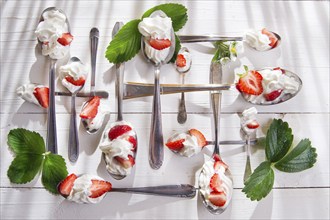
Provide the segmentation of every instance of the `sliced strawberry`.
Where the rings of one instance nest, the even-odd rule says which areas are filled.
[[[258,122],[255,120],[247,124],[247,127],[250,129],[255,129],[259,127],[260,126]]]
[[[34,95],[38,101],[41,106],[45,108],[48,108],[49,104],[49,88],[47,87],[36,87],[33,92]]]
[[[171,142],[167,142],[166,145],[169,149],[176,151],[179,151],[184,147],[183,142],[186,140],[184,139],[179,139],[179,140]]]
[[[178,54],[176,60],[176,66],[181,67],[185,67],[186,65],[186,60],[183,54]]]
[[[269,31],[265,28],[263,28],[261,32],[263,32],[261,33],[267,35],[270,41],[271,41],[269,45],[270,46],[273,48],[276,46],[278,40],[276,36],[274,35],[275,34]]]
[[[279,97],[281,95],[282,91],[283,90],[275,90],[267,94],[264,94],[265,99],[268,101],[272,101]]]
[[[66,76],[65,79],[70,83],[76,86],[83,86],[85,82],[85,78],[86,77],[82,76],[77,80],[73,80],[75,79],[71,76]]]
[[[207,145],[207,142],[205,137],[199,130],[195,129],[190,129],[189,131],[190,135],[195,136],[197,138],[198,144],[201,147],[203,147]]]
[[[128,125],[117,125],[113,127],[112,127],[109,132],[108,135],[109,139],[112,140],[113,140],[127,132],[132,130],[132,128]]]
[[[149,42],[150,46],[157,50],[162,50],[167,48],[171,46],[171,41],[168,39],[157,39],[151,38]]]
[[[125,159],[121,157],[117,156],[115,158],[123,167],[127,169],[134,166],[135,162],[135,159],[130,155],[128,155],[128,159]]]
[[[217,160],[219,161],[215,161],[213,166],[216,173],[220,168],[220,167],[224,167],[225,170],[228,169],[228,165],[223,162],[222,160]]]
[[[91,194],[91,195],[88,196],[91,198],[97,198],[101,196],[105,193],[106,193],[112,189],[112,184],[109,182],[102,180],[97,180],[93,179],[92,182],[92,184],[89,189]]]
[[[128,141],[133,145],[131,150],[134,151],[136,150],[137,145],[137,141],[135,137],[131,136],[129,136],[128,138],[127,136],[127,141]]]
[[[63,33],[60,39],[59,37],[57,41],[62,45],[65,46],[70,45],[73,39],[73,36],[69,33]]]
[[[77,178],[77,176],[76,175],[72,173],[63,180],[62,180],[58,186],[58,190],[61,195],[65,197],[69,196],[72,189],[75,181]]]
[[[209,199],[209,200],[213,205],[221,207],[225,205],[226,203],[227,197],[225,193],[223,192],[218,192],[212,191],[214,192],[211,192],[208,199]]]
[[[222,161],[221,157],[217,154],[216,153],[213,157],[214,160],[217,161]]]
[[[210,187],[213,191],[218,192],[223,192],[222,182],[219,176],[220,175],[216,173],[211,177],[210,182]]]
[[[259,95],[263,92],[262,81],[263,78],[261,74],[258,72],[254,70],[251,70],[241,76],[236,86],[237,89],[242,92],[248,94],[255,95]]]
[[[93,118],[97,115],[98,111],[98,107],[100,104],[100,97],[96,96],[94,96],[87,104],[82,110],[81,114],[80,112],[80,117],[84,119],[89,119]]]

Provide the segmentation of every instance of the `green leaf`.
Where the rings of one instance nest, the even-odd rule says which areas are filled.
[[[170,3],[166,3],[168,4],[162,4],[154,7],[150,9],[143,14],[142,18],[149,17],[154,11],[159,10],[163,11],[167,16],[171,18],[172,22],[172,25],[175,32],[179,31],[186,23],[188,19],[187,10],[188,9],[184,6],[180,4]]]
[[[139,24],[141,20],[140,19],[136,19],[129,22],[123,26],[115,36],[108,46],[105,55],[109,62],[114,63],[116,64],[125,62],[133,58],[139,51],[141,47],[141,36],[142,36],[138,30],[138,24]]]
[[[19,129],[14,129],[9,132],[8,137],[8,145],[11,150],[16,154],[37,154],[42,155],[45,151],[45,144],[43,139],[40,135],[39,133],[34,132],[21,128],[17,128]]]
[[[256,200],[258,201],[267,196],[272,189],[274,182],[274,172],[272,168],[271,167],[271,163],[267,161],[265,161],[258,166],[244,184],[245,184],[245,186],[242,191],[243,192],[245,193],[247,197],[251,199],[252,201]]]
[[[298,145],[281,160],[275,164],[275,167],[279,170],[292,173],[293,172],[299,172],[307,169],[312,167],[315,163],[317,158],[316,149],[311,146],[311,143],[309,139],[304,139],[300,141]]]
[[[175,50],[173,56],[170,61],[171,63],[175,63],[179,50],[180,52],[181,47],[181,43],[179,38],[175,33]]]
[[[42,176],[42,184],[44,185],[45,189],[54,194],[58,194],[57,187],[57,186],[61,181],[67,177],[68,173],[65,161],[62,156],[50,153],[46,155],[43,165]]]
[[[271,162],[276,162],[280,160],[286,155],[290,148],[293,140],[292,129],[290,128],[289,127],[287,122],[284,122],[280,119],[274,119],[270,126],[269,130],[267,131],[266,140],[266,155],[267,159]]]
[[[7,172],[7,175],[9,179],[12,183],[23,184],[32,181],[37,174],[40,170],[42,165],[44,155],[32,154],[18,154],[14,159],[11,164]]]

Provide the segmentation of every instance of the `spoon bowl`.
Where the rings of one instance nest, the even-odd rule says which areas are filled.
[[[274,35],[277,39],[277,40],[276,44],[272,47],[265,50],[258,50],[255,48],[251,46],[250,45],[248,42],[245,42],[250,48],[256,51],[260,52],[264,52],[272,50],[278,47],[279,47],[279,46],[281,43],[281,36],[275,32],[271,31],[268,31],[273,34],[274,34]]]

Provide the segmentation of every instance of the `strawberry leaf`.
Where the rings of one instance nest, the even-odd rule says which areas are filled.
[[[129,22],[122,27],[115,36],[107,48],[105,56],[109,61],[110,63],[114,63],[116,64],[125,62],[133,58],[139,51],[141,47],[141,36],[142,36],[138,30],[138,24],[139,24],[141,20],[140,19],[136,19]]]
[[[245,186],[242,191],[243,192],[245,193],[247,197],[251,199],[252,201],[256,200],[258,201],[267,196],[272,189],[274,182],[274,172],[272,168],[271,167],[271,163],[267,161],[265,161],[258,166],[244,184]]]
[[[311,143],[309,139],[302,139],[298,144],[292,151],[288,153],[285,157],[275,164],[275,167],[279,170],[292,173],[293,172],[299,172],[307,169],[312,167],[315,163],[317,158],[316,149],[311,146]]]
[[[268,161],[272,162],[276,162],[280,160],[286,155],[290,148],[293,140],[292,129],[290,128],[289,127],[287,122],[284,122],[280,119],[274,119],[270,126],[269,130],[267,131],[266,140],[266,156]]]
[[[10,131],[8,135],[8,145],[9,147],[16,155],[21,154],[37,154],[42,155],[45,151],[45,144],[43,139],[40,135],[39,133],[33,132],[22,128],[18,128]]]
[[[184,6],[180,4],[170,3],[166,3],[168,4],[162,4],[154,7],[150,9],[143,14],[142,19],[146,17],[148,17],[155,11],[160,10],[164,12],[167,16],[171,18],[172,22],[172,25],[175,32],[179,31],[186,23],[188,19],[187,10],[188,9]]]
[[[175,33],[175,50],[173,56],[170,61],[171,63],[175,63],[178,53],[181,48],[181,43],[179,38]]]
[[[45,156],[45,159],[43,164],[42,177],[42,184],[44,185],[45,189],[54,194],[58,194],[57,187],[57,186],[62,180],[66,178],[68,174],[66,165],[65,161],[62,156],[50,153]]]
[[[43,159],[43,155],[33,154],[18,154],[12,162],[7,172],[7,175],[9,179],[12,183],[21,184],[23,184],[32,181],[37,174],[40,170],[42,165]]]

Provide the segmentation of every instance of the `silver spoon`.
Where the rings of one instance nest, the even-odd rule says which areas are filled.
[[[202,176],[207,172],[205,169],[210,161],[214,164],[215,160],[215,157],[221,158],[219,148],[219,122],[221,107],[221,103],[222,93],[218,91],[219,92],[211,92],[211,103],[213,112],[213,116],[215,136],[214,152],[213,152],[211,160],[206,162],[203,166],[199,179],[199,185],[200,191],[199,191],[203,201],[203,203],[207,210],[213,214],[220,214],[225,211],[231,201],[231,195],[227,195],[228,199],[226,202],[227,205],[224,207],[219,206],[215,207],[209,204],[209,203],[201,191],[202,180]],[[218,62],[212,62],[211,64],[210,83],[221,83],[222,79],[222,65]],[[233,186],[232,182],[233,182],[231,173],[228,167],[227,169],[226,167],[224,175],[230,179],[231,185],[229,190],[232,194]]]
[[[180,103],[179,104],[179,112],[177,117],[177,121],[181,124],[185,123],[187,119],[187,115],[185,103],[185,99],[184,92],[182,92],[181,95]],[[184,78],[186,74],[190,69],[192,64],[192,61],[190,57],[190,61],[189,63],[186,63],[184,67],[180,67],[180,63],[179,65],[177,62],[175,63],[176,69],[182,76],[182,84],[184,84]],[[178,53],[178,55],[179,55],[184,53],[189,55],[190,56],[190,52],[187,47],[182,47]]]
[[[117,122],[125,122],[123,119],[122,109],[123,83],[123,76],[125,65],[125,63],[119,63],[121,64],[116,64],[116,87],[118,115],[117,116]],[[112,34],[113,39],[114,37],[123,25],[123,23],[121,22],[116,22]],[[120,180],[126,177],[126,175],[122,175],[114,173],[112,173],[107,170],[110,175],[114,178],[118,180]],[[136,148],[133,155],[133,156],[135,160],[138,142],[136,133],[137,132],[133,131],[135,135],[134,137],[136,141]],[[107,161],[104,152],[103,154],[103,158],[105,162]]]
[[[99,37],[99,30],[95,27],[91,29],[90,34],[90,40],[91,60],[91,92],[92,96],[89,101],[86,102],[82,108],[82,109],[89,104],[87,103],[90,102],[96,94],[95,93],[95,80],[96,62],[97,52]],[[88,123],[88,119],[83,119],[82,117],[81,121],[86,130],[87,133],[92,134],[96,133],[99,129],[94,128],[92,129],[90,128]]]
[[[274,34],[277,39],[277,40],[276,44],[272,47],[266,50],[260,51],[255,48],[251,46],[250,45],[250,44],[246,42],[247,45],[254,50],[259,51],[257,52],[262,52],[271,50],[277,48],[281,43],[281,36],[278,34],[274,32],[270,31],[269,32],[273,34]]]
[[[74,91],[72,92],[71,99],[71,113],[69,131],[69,141],[68,152],[69,160],[72,162],[76,162],[78,158],[79,154],[79,142],[77,129],[76,114],[76,108],[75,101],[77,93],[84,87],[84,84],[83,84]],[[69,62],[69,64],[75,62],[77,62],[82,63],[79,58],[75,57],[72,57]]]
[[[170,61],[174,53],[175,49],[175,38],[173,28],[171,28],[171,45],[168,54],[166,58],[160,62],[157,62],[147,56],[145,50],[147,38],[142,37],[141,42],[141,46],[143,54],[148,61],[154,64],[155,69],[154,76],[155,74],[154,85],[154,95],[153,99],[152,120],[149,145],[149,160],[150,166],[154,169],[159,169],[162,165],[164,157],[164,148],[162,128],[161,110],[160,89],[159,76],[160,78],[160,69],[161,65],[165,64]],[[157,10],[150,15],[150,17],[160,16],[163,17],[167,17],[165,13],[159,10]]]
[[[57,139],[56,124],[56,120],[55,99],[55,72],[56,64],[57,60],[49,57],[50,61],[49,80],[49,105],[47,117],[47,150],[55,154],[57,154]],[[70,30],[70,26],[66,15],[62,10],[58,9],[55,7],[48,7],[41,14],[39,22],[43,21],[44,17],[43,16],[45,12],[56,10],[60,12],[65,15],[66,19],[66,23],[68,30],[68,32],[72,32]],[[42,43],[38,38],[38,42],[41,48],[42,48]]]
[[[296,92],[292,94],[290,93],[285,93],[282,91],[281,95],[276,99],[274,101],[270,101],[258,102],[252,100],[259,100],[256,98],[263,98],[261,97],[265,94],[260,94],[259,96],[251,95],[246,94],[239,91],[244,99],[248,102],[249,102],[256,105],[273,105],[282,103],[287,101],[291,99],[297,95],[301,89],[303,84],[303,83],[299,76],[296,74],[290,71],[285,69],[281,69],[283,73],[284,74],[289,77],[294,79],[299,85],[299,87]],[[275,69],[271,67],[272,68],[267,67],[257,71],[261,71],[267,69]]]

